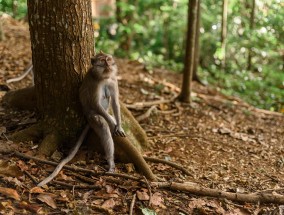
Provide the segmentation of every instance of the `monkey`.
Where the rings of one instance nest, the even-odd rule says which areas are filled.
[[[108,163],[108,172],[114,172],[115,168],[114,157],[114,143],[111,135],[125,137],[126,135],[121,125],[121,120],[119,100],[119,94],[117,76],[117,66],[112,56],[101,51],[100,53],[91,58],[91,66],[86,75],[79,90],[79,97],[83,111],[88,123],[84,129],[74,147],[66,158],[60,162],[51,175],[50,175],[37,185],[40,187],[48,183],[58,174],[65,164],[72,160],[80,147],[89,129],[92,129],[97,134],[104,149],[106,159]],[[114,118],[107,112],[111,102],[112,111],[114,115]]]
[[[109,166],[109,172],[113,172],[115,168],[114,159],[114,145],[112,135],[125,137],[125,133],[121,125],[121,121],[119,99],[119,94],[117,78],[117,66],[112,56],[101,52],[91,59],[92,66],[87,73],[79,91],[79,95],[84,115],[85,115],[90,126],[98,136],[104,148],[105,156]],[[111,103],[114,118],[107,112]]]
[[[23,79],[30,73],[32,74],[32,85],[34,85],[34,79],[33,68],[33,64],[31,64],[25,71],[23,74],[18,77],[10,79],[9,79],[5,82],[8,83],[8,84],[13,82],[17,82]]]

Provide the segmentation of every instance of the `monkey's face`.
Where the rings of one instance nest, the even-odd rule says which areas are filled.
[[[98,53],[100,54],[95,55],[95,57],[91,59],[91,62],[93,67],[93,71],[97,77],[103,79],[107,79],[111,77],[116,71],[117,68],[114,60],[112,56],[107,54],[102,53]]]

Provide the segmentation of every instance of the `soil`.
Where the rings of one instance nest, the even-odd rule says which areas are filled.
[[[152,171],[165,181],[189,182],[196,183],[202,186],[230,192],[251,193],[262,191],[284,194],[284,116],[257,109],[245,103],[241,99],[223,95],[212,87],[194,83],[193,90],[193,101],[191,105],[178,102],[171,99],[177,96],[181,85],[182,75],[162,69],[147,70],[143,64],[125,59],[117,59],[119,70],[120,99],[127,105],[135,117],[141,116],[154,105],[145,106],[149,101],[170,100],[156,105],[151,114],[140,121],[141,126],[145,129],[153,148],[143,153],[147,156],[160,158],[178,163],[189,170],[192,176],[187,176],[180,171],[166,165],[150,163]],[[28,111],[17,111],[7,107],[1,101],[0,112],[0,157],[0,214],[128,214],[134,194],[136,194],[136,200],[134,206],[135,214],[174,214],[279,214],[284,211],[284,207],[279,205],[243,203],[195,195],[151,187],[151,189],[129,179],[106,176],[87,176],[91,180],[84,179],[82,173],[63,170],[56,179],[66,184],[60,184],[53,183],[43,189],[35,188],[35,184],[31,178],[41,180],[51,172],[54,167],[31,160],[24,159],[4,152],[15,150],[32,156],[36,155],[38,143],[26,142],[17,144],[8,140],[7,136],[37,122],[36,114]],[[31,62],[31,53],[28,27],[27,23],[14,20],[8,17],[2,17],[5,39],[0,42],[0,70],[1,98],[6,94],[7,87],[12,90],[31,86],[32,80],[31,75],[16,83],[6,84],[6,80],[20,75]],[[100,155],[96,155],[92,160],[84,161],[84,147],[72,163],[77,166],[87,169],[99,170],[104,164]],[[117,161],[117,172],[139,176],[132,164],[124,164]],[[57,161],[63,156],[59,152],[49,159]],[[67,185],[90,185],[81,189]],[[93,184],[100,185],[101,189],[90,189]],[[149,207],[149,199],[151,195],[151,204]],[[18,198],[15,192],[22,195]]]

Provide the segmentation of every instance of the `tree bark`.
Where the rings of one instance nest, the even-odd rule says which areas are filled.
[[[255,20],[255,0],[252,0],[251,12],[250,17],[250,31],[252,32],[254,28],[255,23],[254,18]],[[248,54],[247,70],[249,70],[250,71],[252,67],[252,62],[251,64],[252,56],[252,49],[253,48],[249,47]]]
[[[227,23],[228,5],[228,0],[223,0],[222,19],[221,37],[221,50],[222,54],[221,63],[221,68],[224,69],[225,69],[226,59],[226,47],[227,29]]]
[[[200,48],[199,43],[200,27],[200,8],[201,0],[199,0],[198,4],[197,13],[196,31],[195,40],[195,48],[194,59],[193,76],[192,78],[193,80],[198,82],[201,83],[201,82],[198,75],[199,59],[199,50]]]
[[[91,15],[91,5],[90,1],[80,0],[75,0],[63,1],[59,0],[51,1],[40,1],[28,0],[28,13],[31,39],[32,57],[34,73],[37,108],[46,133],[56,133],[62,136],[68,141],[75,137],[79,128],[83,126],[84,120],[80,105],[78,92],[82,80],[90,64],[90,59],[93,54],[94,40],[93,35]]]
[[[196,31],[197,15],[199,0],[189,0],[188,13],[188,20],[186,46],[186,52],[184,65],[183,78],[182,86],[180,95],[178,97],[179,100],[183,102],[187,102],[191,103],[192,78],[193,75],[194,61],[195,43]]]

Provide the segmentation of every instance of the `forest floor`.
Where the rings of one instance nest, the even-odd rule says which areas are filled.
[[[170,100],[179,93],[182,76],[163,69],[146,70],[145,66],[135,61],[117,59],[119,67],[119,80],[121,99],[130,109],[135,117],[139,117],[151,108],[152,112],[149,116],[140,119],[140,124],[145,130],[153,147],[144,155],[164,159],[178,163],[189,170],[191,175],[186,175],[180,171],[161,163],[150,163],[152,171],[165,181],[190,182],[205,187],[236,193],[254,193],[259,192],[284,194],[284,117],[267,111],[263,111],[250,106],[238,98],[224,96],[213,88],[195,83],[193,88],[194,94],[192,106]],[[5,106],[0,102],[0,214],[128,214],[134,194],[136,194],[134,205],[135,214],[174,214],[277,214],[284,213],[284,206],[273,204],[264,204],[242,203],[228,200],[190,194],[155,187],[143,186],[139,182],[128,179],[105,176],[88,176],[88,180],[82,173],[63,170],[56,179],[66,184],[53,183],[44,189],[36,188],[32,179],[42,179],[50,173],[54,167],[32,160],[24,159],[12,154],[3,153],[10,149],[32,156],[36,155],[37,143],[28,142],[15,144],[6,137],[14,132],[33,124],[37,121],[35,113],[27,111],[15,111]],[[0,99],[3,97],[7,79],[19,76],[31,62],[31,56],[28,27],[26,23],[6,18],[3,25],[6,40],[0,41],[0,82],[1,86]],[[131,175],[140,176],[130,164],[123,164],[117,161],[117,171]],[[7,85],[12,90],[30,86],[32,78],[30,75],[19,82]],[[94,169],[95,165],[90,162],[79,162],[77,157],[73,164],[88,169]],[[168,100],[159,104],[140,107],[137,102],[161,101]],[[100,185],[101,189],[92,189],[92,185]],[[80,187],[72,187],[72,184],[85,185]],[[94,162],[100,162],[98,157]]]

